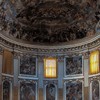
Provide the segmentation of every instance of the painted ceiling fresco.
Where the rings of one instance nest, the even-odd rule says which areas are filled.
[[[6,35],[7,34],[10,36],[20,39],[33,42],[34,43],[53,43],[66,42],[74,40],[83,38],[89,35],[90,34],[95,34],[95,28],[97,23],[100,19],[100,4],[99,0],[1,0],[0,5],[0,31],[6,31]]]

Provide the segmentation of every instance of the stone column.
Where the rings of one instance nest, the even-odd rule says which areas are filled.
[[[100,80],[99,82],[99,100],[100,100]]]
[[[37,66],[37,75],[39,76],[37,76],[39,80],[38,81],[38,85],[39,83],[38,88],[38,100],[44,100],[44,95],[43,91],[44,93],[43,89],[43,85],[44,73],[43,72],[44,68],[43,63],[44,65],[43,61],[43,57],[39,56],[37,60],[38,61]]]
[[[44,100],[43,88],[39,88],[38,99],[39,100]]]
[[[39,81],[38,80],[39,84],[39,88],[43,88],[43,84],[44,74],[43,72],[44,68],[43,63],[44,65],[43,61],[43,57],[38,57],[38,62],[37,66],[38,68],[37,67],[38,71],[37,69],[38,73],[37,71],[38,75],[37,73],[38,77]]]
[[[0,0],[0,4],[2,1],[4,0]]]
[[[84,56],[84,100],[89,100],[89,82],[88,78],[89,74],[88,75],[89,71],[89,57],[88,53],[85,53]]]
[[[57,65],[58,73],[57,72],[58,80],[58,88],[63,88],[63,81],[64,71],[63,73],[64,69],[64,58],[62,57],[58,57],[58,65],[57,63],[58,67]]]
[[[64,57],[58,57],[58,66],[57,67],[58,71],[57,76],[58,74],[58,100],[63,100],[63,83],[64,69]]]
[[[0,100],[2,100],[2,84],[0,84]]]
[[[14,86],[13,91],[14,91],[13,94],[13,100],[19,100],[18,97],[18,86]]]
[[[0,100],[2,100],[2,66],[3,58],[3,54],[4,53],[0,52]]]
[[[58,100],[63,100],[64,96],[63,98],[63,92],[64,94],[63,89],[65,88],[60,89],[62,88],[58,89]]]
[[[15,55],[14,56],[14,80],[13,93],[13,100],[18,100],[18,76],[20,63],[20,57]]]

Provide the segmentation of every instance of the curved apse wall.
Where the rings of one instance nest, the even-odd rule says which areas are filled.
[[[8,96],[7,100],[25,100],[25,98],[31,100],[48,100],[46,99],[50,98],[53,100],[65,100],[69,99],[71,100],[74,98],[82,100],[99,100],[100,98],[100,88],[100,68],[98,68],[98,73],[90,74],[90,65],[91,61],[90,60],[90,56],[92,52],[96,51],[100,52],[100,34],[97,35],[89,39],[83,41],[83,39],[79,44],[77,40],[77,42],[59,46],[44,46],[21,43],[18,42],[10,39],[2,35],[0,37],[0,89],[0,96],[3,100],[5,95],[6,95],[8,90],[11,93],[6,96]],[[55,65],[53,70],[53,67],[52,67],[45,69],[44,59],[48,59],[46,58],[56,58],[56,62],[57,62],[56,66]],[[56,78],[46,78],[44,73],[46,70],[48,74],[49,72],[52,76],[54,71],[55,73],[55,66],[56,68],[57,76]],[[100,59],[96,58],[99,59],[97,63],[99,63],[100,63]],[[49,65],[53,65],[50,62],[49,63]],[[7,85],[5,87],[5,84],[9,84]],[[25,96],[28,95],[27,97]]]

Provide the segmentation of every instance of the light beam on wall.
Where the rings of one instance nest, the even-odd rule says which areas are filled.
[[[56,78],[57,76],[57,70],[56,65],[57,67],[56,60],[55,58],[47,58],[45,59],[44,60],[44,77],[47,78]]]
[[[100,64],[99,60],[100,62],[99,55],[99,51],[98,50],[96,51],[91,52],[90,57],[90,74],[95,74],[99,73],[99,69],[100,71],[99,66],[99,62]]]

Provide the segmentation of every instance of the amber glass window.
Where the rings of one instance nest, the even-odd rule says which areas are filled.
[[[47,78],[56,78],[57,76],[57,69],[56,58],[48,58],[44,59],[44,77]]]
[[[90,74],[95,74],[99,73],[100,68],[99,70],[100,67],[99,66],[100,61],[99,63],[100,60],[99,57],[99,51],[98,50],[96,51],[91,52],[90,57]]]

